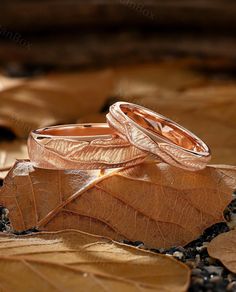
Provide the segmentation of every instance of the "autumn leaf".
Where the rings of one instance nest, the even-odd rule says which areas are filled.
[[[95,234],[106,236],[116,240],[142,241],[149,247],[167,247],[183,245],[195,239],[202,234],[203,230],[215,223],[223,221],[223,211],[231,200],[232,192],[236,185],[236,167],[218,166],[208,167],[204,170],[196,172],[181,170],[164,163],[156,164],[143,164],[119,170],[107,170],[103,175],[99,170],[89,171],[76,170],[70,171],[50,170],[34,168],[32,163],[25,161],[18,161],[6,178],[3,186],[0,190],[0,204],[6,207],[10,212],[10,220],[14,230],[24,230],[35,227],[41,230],[47,230],[76,229]]]
[[[25,83],[27,79],[25,78],[26,79],[18,78],[10,78],[5,76],[1,74],[0,77],[0,93],[8,90],[12,88],[16,88],[21,86]]]
[[[231,272],[236,273],[236,231],[235,229],[228,232],[219,235],[213,239],[210,243],[207,248],[210,256],[217,259],[221,261],[225,267],[231,271]]]
[[[0,255],[0,287],[7,291],[79,291],[127,291],[164,291],[169,292],[186,291],[188,286],[190,273],[188,267],[168,256],[157,254],[126,245],[117,243],[107,239],[77,231],[66,230],[61,232],[51,233],[46,232],[33,234],[25,236],[4,235],[0,236],[0,250],[4,251],[4,255]]]
[[[93,114],[98,113],[103,106],[112,89],[113,84],[112,73],[109,69],[104,71],[77,73],[58,73],[32,79],[26,81],[20,86],[7,87],[0,92],[0,125],[10,129],[17,137],[27,137],[30,131],[40,127],[62,123],[67,123],[76,122],[78,118],[88,114]]]
[[[25,142],[20,140],[15,140],[17,141],[9,142],[1,142],[0,145],[0,178],[4,178],[5,177],[7,173],[14,164],[17,158],[18,159],[27,159],[28,157],[27,147]]]
[[[114,73],[114,77],[116,81],[117,87],[121,89],[120,94],[123,95],[123,93],[127,94],[129,92],[121,92],[124,84],[126,88],[134,89],[141,88],[141,86],[146,86],[146,89],[157,88],[163,88],[175,91],[181,90],[194,87],[198,87],[204,85],[207,80],[207,76],[203,74],[198,70],[194,70],[193,66],[196,64],[196,60],[186,59],[174,59],[170,60],[163,60],[156,63],[151,63],[122,66],[115,68]],[[136,91],[137,95],[142,92]],[[147,93],[151,92],[148,89],[146,92]]]

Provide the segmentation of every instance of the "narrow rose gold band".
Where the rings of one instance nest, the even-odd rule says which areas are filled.
[[[185,169],[193,171],[203,169],[211,158],[210,149],[204,142],[192,133],[178,124],[163,116],[139,105],[123,102],[117,102],[111,106],[108,114],[107,115],[107,121],[111,128],[114,128],[121,137],[128,140],[134,146],[141,150],[151,154],[155,158],[160,158],[169,164]]]
[[[32,131],[29,136],[28,145],[29,158],[37,167],[49,169],[92,169],[115,168],[133,165],[142,162],[147,156],[147,154],[141,150],[130,144],[127,140],[120,137],[105,123],[100,123],[96,124],[74,124],[49,127]]]

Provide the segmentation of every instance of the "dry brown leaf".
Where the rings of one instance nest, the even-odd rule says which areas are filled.
[[[188,59],[175,59],[167,60],[156,63],[151,63],[125,66],[121,66],[114,69],[115,79],[117,81],[118,85],[124,81],[127,84],[146,85],[147,88],[155,87],[168,89],[176,91],[199,86],[204,85],[207,81],[207,77],[203,74],[196,70],[193,70],[193,65],[194,67],[196,61]]]
[[[211,241],[207,248],[210,256],[217,259],[221,261],[225,267],[231,271],[231,272],[236,273],[236,229],[233,230],[219,235]]]
[[[0,204],[6,207],[10,212],[10,220],[15,230],[24,230],[34,227],[44,230],[78,229],[84,231],[109,237],[118,240],[142,241],[149,247],[167,247],[183,245],[191,241],[201,235],[204,229],[217,222],[223,221],[223,211],[231,200],[232,191],[236,186],[236,167],[212,166],[198,172],[191,172],[175,168],[164,163],[156,164],[143,164],[125,169],[108,171],[102,174],[98,171],[65,171],[38,169],[33,167],[32,163],[25,161],[19,161],[9,173],[0,192]]]
[[[13,87],[0,91],[0,125],[9,128],[19,137],[27,137],[30,130],[45,126],[63,123],[68,123],[75,122],[82,115],[97,113],[103,106],[112,89],[113,84],[112,73],[110,70],[103,71],[83,73],[72,73],[56,74],[29,80],[20,86]]]
[[[8,90],[12,88],[16,88],[23,85],[26,81],[26,79],[18,78],[10,78],[3,75],[0,75],[0,93],[4,91]]]
[[[26,142],[21,140],[15,140],[17,141],[9,142],[1,142],[0,145],[0,178],[4,178],[10,169],[15,163],[17,159],[28,159],[28,153],[27,149]]]
[[[39,233],[21,237],[4,235],[0,236],[0,250],[5,253],[0,258],[0,287],[5,291],[97,291],[164,291],[169,292],[186,291],[188,286],[190,273],[188,267],[168,256],[156,254],[133,247],[117,243],[107,239],[76,231],[67,230],[55,233]]]

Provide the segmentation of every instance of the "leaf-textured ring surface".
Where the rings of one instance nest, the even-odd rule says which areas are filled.
[[[28,146],[29,156],[31,160],[37,167],[51,169],[91,169],[114,168],[134,165],[143,161],[148,155],[143,151],[130,144],[127,140],[120,137],[115,134],[114,130],[109,128],[108,124],[79,124],[77,125],[68,125],[51,127],[37,130],[31,133],[28,140]]]
[[[156,158],[161,159],[169,164],[185,169],[193,171],[205,168],[211,157],[210,150],[206,144],[191,132],[167,118],[148,109],[141,106],[125,102],[117,102],[111,106],[108,114],[107,115],[107,121],[111,128],[114,128],[121,137],[128,140],[132,145]]]

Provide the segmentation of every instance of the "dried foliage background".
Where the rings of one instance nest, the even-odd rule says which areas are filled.
[[[224,221],[223,212],[232,199],[232,193],[236,186],[236,169],[232,165],[236,165],[236,89],[233,75],[226,73],[226,77],[218,73],[227,68],[227,63],[210,60],[201,61],[197,59],[169,59],[151,63],[76,72],[52,72],[33,77],[11,79],[2,74],[0,80],[0,178],[6,178],[0,190],[0,204],[8,208],[12,229],[20,231],[37,228],[41,230],[54,231],[73,228],[110,237],[116,240],[142,240],[147,248],[166,248],[186,244],[201,235],[205,229],[215,223]],[[26,138],[31,129],[63,123],[104,122],[110,104],[118,100],[125,100],[143,105],[171,118],[192,131],[208,143],[212,150],[212,165],[197,173],[191,173],[173,168],[163,163],[156,165],[143,165],[123,170],[119,172],[107,171],[103,174],[98,171],[85,172],[81,171],[51,171],[34,168],[27,158]],[[74,230],[49,233],[32,234],[21,238],[2,235],[0,239],[0,249],[4,252],[0,259],[0,287],[10,290],[41,289],[59,290],[64,289],[76,290],[79,285],[91,291],[115,290],[134,291],[186,291],[189,283],[189,271],[187,267],[166,256],[155,255],[118,244],[106,239],[91,236]],[[230,269],[235,270],[228,262],[229,258],[219,249],[214,251],[209,251],[212,256],[220,259]],[[28,281],[21,281],[20,272],[24,274]],[[96,254],[100,258],[93,258]]]
[[[219,1],[169,1],[152,0],[142,1],[117,1],[13,0],[1,4],[0,43],[0,165],[0,228],[10,233],[0,235],[0,291],[7,291],[138,291],[164,291],[168,292],[191,291],[236,291],[235,243],[236,199],[232,194],[236,186],[236,149],[235,22],[236,4],[229,0]],[[189,173],[161,163],[157,165],[144,164],[116,171],[50,171],[36,168],[28,160],[26,141],[29,132],[36,128],[63,123],[104,122],[110,104],[118,100],[125,100],[146,106],[178,122],[195,133],[209,144],[212,150],[212,165],[197,173]],[[65,228],[79,229],[125,241],[130,245],[121,244],[105,238]],[[151,247],[158,254],[145,250]],[[197,239],[183,247],[187,242]]]

